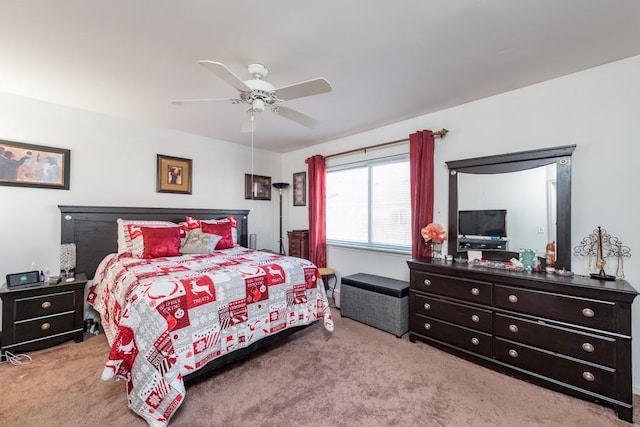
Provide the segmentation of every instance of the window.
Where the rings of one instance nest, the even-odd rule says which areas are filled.
[[[407,251],[411,250],[411,219],[409,155],[403,155],[377,160],[328,168],[326,183],[327,242],[332,243],[382,249]]]

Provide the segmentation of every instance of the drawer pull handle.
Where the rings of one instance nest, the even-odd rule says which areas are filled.
[[[512,294],[511,296],[510,294],[508,298],[509,302],[513,303],[517,303],[518,301],[518,300],[517,296]]]
[[[424,326],[425,330],[429,330],[431,329],[431,325],[429,323],[425,323]]]
[[[40,330],[47,330],[51,327],[50,323],[43,323],[40,328],[42,329]]]
[[[47,309],[51,307],[51,302],[47,301],[46,301],[42,303],[41,306],[43,309]]]
[[[480,320],[479,316],[475,315],[472,315],[471,318],[472,322],[477,323],[480,321]]]
[[[424,309],[426,310],[430,310],[431,307],[429,303],[424,303]]]
[[[591,373],[587,371],[588,372],[583,372],[582,376],[586,381],[591,382],[595,381],[595,376]]]
[[[593,352],[594,352],[595,348],[591,343],[583,343],[582,346],[583,350],[590,353]]]
[[[510,357],[515,358],[519,357],[518,356],[518,352],[516,350],[510,349],[508,353]]]
[[[582,315],[585,317],[589,318],[593,318],[595,314],[593,310],[589,308],[586,308],[582,310]]]
[[[424,283],[426,286],[430,286],[431,285],[431,281],[429,279],[425,279],[424,282]]]
[[[471,290],[471,294],[475,296],[478,296],[480,292],[477,288],[472,288]]]
[[[479,345],[480,342],[479,339],[474,337],[474,338],[471,339],[471,343],[476,346]]]
[[[517,333],[519,329],[518,329],[517,325],[513,324],[510,324],[508,330],[509,328],[509,331],[513,333]]]

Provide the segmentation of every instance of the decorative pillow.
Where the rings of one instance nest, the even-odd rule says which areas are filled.
[[[211,253],[215,250],[217,245],[222,238],[222,236],[201,232],[203,231],[199,228],[188,231],[185,243],[181,246],[180,251],[183,254],[207,254]]]
[[[142,258],[152,258],[180,256],[180,228],[176,226],[172,227],[139,227],[141,238],[134,239],[134,245],[132,255]]]
[[[136,236],[140,237],[139,228],[142,227],[176,227],[176,224],[168,221],[131,220],[124,220],[120,218],[117,221],[117,231],[118,253],[131,253],[133,249],[132,239]],[[134,236],[132,238],[132,232]]]
[[[189,230],[203,227],[200,225],[204,222],[211,224],[223,223],[227,222],[231,223],[232,227],[232,239],[234,244],[238,244],[237,231],[237,221],[236,217],[232,216],[223,219],[215,220],[217,219],[204,220],[200,220],[192,217],[186,216],[186,223]]]
[[[232,237],[232,227],[231,222],[228,221],[224,222],[212,223],[201,221],[202,232],[216,235],[221,236],[221,240],[216,245],[215,249],[226,249],[234,247],[234,243]]]

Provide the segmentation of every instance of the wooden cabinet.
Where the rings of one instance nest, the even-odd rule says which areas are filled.
[[[83,322],[84,290],[87,280],[85,274],[78,274],[73,282],[62,282],[58,284],[33,286],[3,290],[0,294],[2,301],[2,333],[0,347],[2,354],[6,351],[14,353],[37,350],[59,344],[70,339],[80,343],[83,339]]]
[[[308,230],[294,230],[287,232],[289,245],[289,255],[300,258],[309,259],[309,234]]]
[[[465,359],[551,389],[613,407],[621,419],[633,422],[631,347],[631,305],[638,292],[625,281],[606,282],[583,277],[565,277],[540,273],[512,272],[425,259],[413,259],[408,262],[411,272],[409,310],[410,341],[420,340]]]

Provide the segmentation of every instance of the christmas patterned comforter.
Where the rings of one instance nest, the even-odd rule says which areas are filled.
[[[88,301],[100,313],[104,331],[112,348],[102,375],[103,380],[122,379],[127,381],[128,406],[153,426],[165,426],[185,398],[184,376],[200,368],[215,358],[244,347],[287,328],[307,324],[323,318],[325,330],[333,331],[333,321],[318,268],[307,260],[262,252],[236,246],[231,249],[216,251],[212,254],[149,259],[134,258],[129,254],[111,254],[102,261],[96,272]]]

